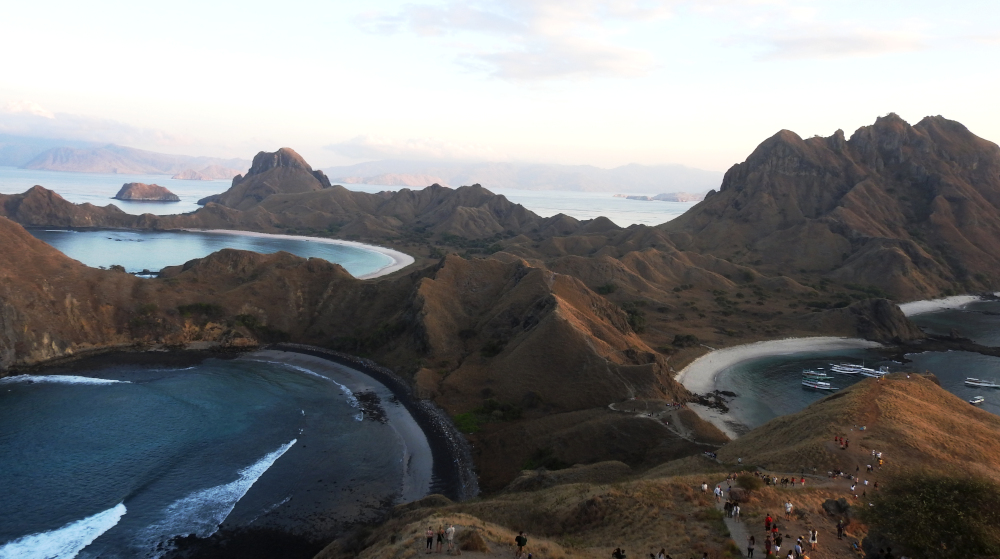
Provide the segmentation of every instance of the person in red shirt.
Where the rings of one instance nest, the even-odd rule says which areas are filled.
[[[768,514],[765,519],[765,532],[766,532],[770,531],[771,525],[773,521],[773,520],[770,514]]]

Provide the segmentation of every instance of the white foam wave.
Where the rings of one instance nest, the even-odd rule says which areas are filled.
[[[343,392],[349,404],[356,409],[360,409],[360,403],[348,387],[328,377],[315,372],[306,368],[279,361],[273,361],[259,360],[262,362],[284,366],[291,369],[332,382],[338,386]],[[361,413],[355,416],[356,420],[361,421]]]
[[[0,385],[20,382],[41,383],[75,384],[80,385],[101,385],[123,383],[131,383],[128,381],[124,381],[86,377],[66,375],[18,375],[0,379]]]
[[[78,231],[68,230],[43,230],[46,232],[54,232],[73,233],[78,233]]]
[[[126,512],[126,507],[121,503],[114,507],[91,516],[68,524],[60,528],[51,531],[28,535],[3,545],[0,549],[0,559],[71,559],[101,535],[115,526]]]
[[[193,534],[201,538],[209,537],[217,531],[220,526],[251,487],[274,463],[280,457],[296,443],[298,439],[293,439],[246,468],[240,470],[238,479],[229,483],[197,491],[169,505],[165,511],[165,518],[143,530],[140,539],[148,549],[157,548],[159,543],[175,536]]]

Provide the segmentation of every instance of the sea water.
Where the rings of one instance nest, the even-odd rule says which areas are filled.
[[[158,271],[167,266],[180,265],[191,260],[204,257],[216,251],[228,248],[264,253],[285,251],[304,258],[319,258],[339,264],[356,277],[374,272],[392,264],[395,260],[384,254],[355,246],[332,244],[321,239],[262,237],[232,234],[185,231],[148,231],[41,228],[31,227],[28,232],[70,257],[92,267],[108,267],[121,264],[128,272]]]
[[[391,424],[365,420],[352,393],[336,379],[278,363],[212,359],[187,368],[154,368],[120,365],[70,376],[19,376],[0,380],[0,521],[0,558],[157,557],[170,550],[172,538],[192,534],[205,537],[226,528],[265,527],[300,533],[309,538],[329,539],[348,522],[366,518],[401,494],[404,449]],[[398,406],[386,388],[378,386],[383,406]]]
[[[841,350],[822,352],[802,352],[795,354],[765,357],[740,363],[720,371],[717,376],[716,388],[738,394],[727,403],[730,408],[729,420],[738,425],[737,430],[757,427],[776,417],[796,412],[830,393],[801,387],[801,372],[805,369],[823,370],[835,378],[828,381],[835,387],[844,388],[869,377],[834,373],[829,370],[832,363],[857,363],[875,369],[886,365],[891,372],[929,372],[935,375],[944,389],[965,400],[981,395],[987,399],[980,408],[1000,416],[1000,389],[989,389],[966,386],[964,382],[967,377],[1000,380],[1000,358],[975,353],[956,351],[906,354],[906,363],[892,361],[872,350]],[[928,333],[948,335],[953,333],[988,346],[1000,346],[1000,302],[974,302],[960,309],[950,309],[913,316],[911,320]]]
[[[21,193],[35,185],[40,185],[56,192],[72,203],[90,203],[101,206],[113,203],[128,214],[150,213],[161,215],[188,213],[198,209],[197,201],[207,196],[223,192],[231,186],[231,180],[206,181],[174,180],[165,175],[134,175],[77,173],[20,169],[11,167],[0,167],[0,193],[9,194]],[[623,228],[633,224],[657,225],[676,218],[696,203],[631,200],[603,192],[533,191],[510,189],[492,189],[494,193],[500,194],[543,217],[547,217],[562,213],[581,220],[587,220],[602,216],[607,217]],[[111,199],[126,182],[156,183],[167,188],[181,198],[181,202],[128,202]],[[400,186],[349,184],[344,186],[351,190],[371,193],[401,190]]]

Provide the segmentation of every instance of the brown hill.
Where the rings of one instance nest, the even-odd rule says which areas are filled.
[[[1000,265],[1000,147],[976,136],[961,124],[941,117],[927,117],[913,127],[892,113],[855,132],[848,141],[840,130],[831,137],[803,139],[786,129],[761,144],[746,161],[729,169],[719,191],[679,218],[660,227],[679,248],[711,254],[751,266],[763,272],[781,272],[794,277],[812,272],[840,282],[877,286],[902,301],[957,291],[965,292],[992,287],[990,278]]]
[[[761,465],[773,470],[795,472],[804,467],[810,473],[814,467],[821,474],[836,468],[851,473],[872,463],[871,450],[882,452],[887,464],[879,476],[890,477],[897,472],[920,468],[951,474],[960,472],[999,479],[1000,455],[1000,417],[980,409],[942,389],[932,376],[892,374],[879,381],[869,379],[833,394],[796,413],[777,418],[724,446],[718,453],[723,461],[732,462],[742,456],[744,463]],[[833,439],[836,435],[849,438],[849,448],[843,451]]]
[[[234,177],[231,188],[224,193],[204,199],[198,203],[215,202],[234,209],[243,210],[249,209],[273,194],[293,194],[316,191],[331,187],[330,183],[323,171],[314,171],[299,154],[289,148],[282,148],[275,152],[259,152],[254,158],[250,168],[245,176],[238,175]]]
[[[180,201],[180,198],[166,188],[159,185],[133,182],[124,184],[114,198],[119,200],[140,201],[165,201],[169,202]]]

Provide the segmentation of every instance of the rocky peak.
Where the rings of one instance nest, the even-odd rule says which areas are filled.
[[[333,185],[323,171],[313,169],[302,156],[290,148],[284,147],[274,152],[259,152],[253,159],[251,167],[245,175],[236,175],[233,180],[234,186],[252,177],[265,174],[276,169],[300,170],[310,174],[320,182],[323,188],[329,188]]]

